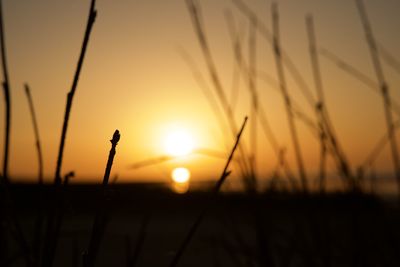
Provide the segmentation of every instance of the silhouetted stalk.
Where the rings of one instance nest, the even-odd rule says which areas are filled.
[[[97,12],[95,9],[95,0],[92,0],[91,2],[87,24],[83,42],[79,59],[78,60],[77,66],[72,85],[71,89],[67,96],[67,100],[63,124],[59,149],[55,174],[55,183],[61,183],[61,180],[60,171],[61,173],[63,155],[65,142],[67,131],[69,119],[73,101],[74,94],[75,94],[79,79],[80,74],[84,59],[91,32],[96,16]]]
[[[70,92],[67,95],[67,99],[62,130],[54,179],[55,187],[55,191],[53,195],[55,198],[54,203],[50,204],[51,205],[48,217],[45,239],[43,257],[43,267],[52,267],[61,225],[60,219],[63,217],[62,212],[63,211],[62,206],[63,206],[60,189],[62,183],[61,174],[63,155],[69,119],[73,101],[73,98],[77,87],[82,66],[90,36],[93,25],[94,24],[97,12],[95,9],[95,0],[92,0],[90,6],[86,28],[80,54],[77,65]]]
[[[0,31],[1,53],[2,62],[3,76],[4,80],[2,84],[3,88],[5,103],[5,133],[3,161],[2,176],[2,182],[7,183],[9,182],[8,171],[9,146],[10,142],[11,117],[11,103],[10,86],[8,72],[6,56],[5,37],[4,27],[3,22],[3,18],[2,1],[0,1]]]
[[[28,84],[24,85],[30,111],[36,141],[35,142],[37,152],[38,162],[38,181],[39,187],[38,206],[37,217],[35,223],[35,228],[33,238],[33,251],[34,265],[39,267],[40,261],[40,255],[42,244],[41,239],[43,224],[43,179],[43,162],[41,145],[38,125],[35,112],[33,101]]]
[[[213,203],[209,202],[211,203],[207,203],[189,230],[188,234],[187,234],[169,266],[174,267],[178,265],[180,259],[190,242],[192,238],[196,232],[205,215],[206,211],[211,207]],[[235,151],[239,144],[241,136],[246,125],[247,118],[246,116],[240,130],[237,135],[235,144],[234,145],[228,158],[220,177],[217,182],[214,188],[212,193],[214,198],[217,195],[221,187],[226,179],[231,173],[228,169],[231,161],[232,161]],[[213,200],[215,199],[210,199]]]
[[[219,78],[215,64],[213,59],[211,53],[205,34],[200,11],[197,3],[193,0],[186,0],[187,6],[190,13],[195,31],[198,38],[203,55],[204,56],[209,74],[219,101],[223,109],[231,131],[232,135],[235,135],[237,128],[233,113],[230,105],[224,92],[222,84]],[[255,190],[255,186],[252,181],[248,179],[249,175],[249,167],[248,162],[244,159],[248,158],[246,156],[245,149],[240,145],[239,150],[243,161],[241,161],[243,173],[243,177],[246,188],[249,192]]]
[[[369,77],[358,70],[331,52],[324,48],[320,48],[319,53],[332,62],[338,67],[346,72],[371,89],[377,94],[381,94],[381,91],[379,89],[379,85],[373,80]],[[400,105],[394,100],[396,99],[392,99],[391,106],[393,112],[395,112],[400,118]]]
[[[27,98],[31,115],[32,122],[36,141],[35,142],[36,147],[37,151],[38,163],[38,180],[39,184],[43,184],[43,161],[41,145],[39,131],[36,116],[33,102],[32,98],[28,84],[25,84],[25,91]]]
[[[0,205],[1,210],[0,213],[0,258],[5,260],[8,255],[8,246],[6,226],[10,223],[10,230],[13,226],[15,238],[22,251],[24,259],[28,267],[31,263],[30,254],[30,249],[22,231],[22,229],[15,213],[14,204],[10,194],[9,187],[10,182],[8,170],[9,162],[10,133],[11,129],[11,100],[10,85],[7,64],[5,41],[5,37],[2,1],[0,0],[0,35],[1,57],[3,73],[3,80],[2,85],[4,94],[5,106],[5,119],[4,150],[2,172],[0,176],[0,190],[1,188]]]
[[[279,21],[277,5],[276,3],[273,3],[272,8],[272,12],[273,36],[274,52],[277,70],[278,79],[280,82],[280,87],[285,105],[288,122],[297,164],[303,193],[308,192],[308,185],[307,178],[301,153],[301,149],[299,144],[296,126],[294,120],[293,112],[291,104],[291,100],[287,90],[286,83],[283,66],[279,40]]]
[[[3,75],[4,80],[2,84],[4,96],[5,106],[5,121],[4,148],[3,157],[2,174],[0,174],[0,187],[1,191],[0,208],[1,208],[0,215],[0,236],[4,237],[0,239],[0,259],[6,259],[9,255],[8,256],[9,247],[7,237],[8,233],[6,226],[7,216],[6,212],[7,208],[7,201],[6,194],[8,197],[8,192],[7,188],[8,182],[8,164],[9,144],[10,132],[11,104],[9,88],[8,83],[8,72],[6,60],[6,53],[3,20],[2,1],[0,1],[0,39],[2,63]]]
[[[395,134],[395,130],[391,110],[391,99],[388,86],[385,80],[384,74],[381,65],[379,54],[367,14],[362,0],[355,0],[364,30],[366,36],[366,40],[369,47],[371,57],[373,65],[381,92],[384,106],[384,109],[388,135],[390,142],[394,172],[397,180],[398,186],[399,196],[400,198],[400,171],[399,158],[396,138]]]
[[[107,223],[109,219],[109,209],[108,205],[109,199],[108,184],[111,170],[113,162],[116,152],[116,147],[120,139],[120,134],[118,130],[116,130],[113,135],[112,139],[110,141],[112,145],[109,154],[106,167],[102,185],[102,197],[99,204],[97,208],[96,216],[94,221],[92,229],[92,233],[90,239],[87,252],[84,258],[83,267],[94,267],[99,248],[103,238]]]

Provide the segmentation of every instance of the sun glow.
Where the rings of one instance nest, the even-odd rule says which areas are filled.
[[[172,178],[175,183],[186,183],[189,181],[190,177],[190,172],[187,168],[181,167],[177,168],[175,168],[172,172]]]
[[[183,156],[187,155],[191,153],[194,147],[194,141],[191,135],[186,131],[182,129],[178,129],[180,130],[175,130],[171,132],[168,134],[166,139],[165,140],[165,150],[169,155],[176,156]]]

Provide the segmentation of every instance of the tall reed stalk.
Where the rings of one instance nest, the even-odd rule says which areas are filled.
[[[10,87],[8,71],[7,64],[6,52],[5,41],[4,24],[3,19],[3,12],[2,1],[0,1],[0,36],[1,54],[3,74],[3,81],[2,85],[4,94],[5,104],[5,133],[3,161],[2,172],[2,178],[3,178],[1,182],[8,183],[9,181],[8,173],[9,157],[10,136],[11,124],[11,102]]]
[[[7,238],[9,230],[16,240],[23,254],[23,257],[28,267],[31,263],[30,252],[30,248],[23,232],[16,214],[13,200],[9,188],[10,183],[8,170],[9,164],[9,155],[11,123],[11,97],[9,77],[7,65],[4,24],[3,13],[3,2],[0,0],[0,35],[1,57],[3,73],[3,80],[2,85],[4,94],[5,106],[5,129],[4,150],[2,172],[0,176],[0,188],[1,192],[0,201],[0,237],[0,258],[5,260],[8,255],[8,243]]]
[[[281,52],[280,47],[279,22],[278,7],[276,3],[272,3],[272,14],[273,36],[273,46],[275,58],[277,73],[281,91],[286,108],[286,112],[288,123],[293,145],[295,155],[298,168],[299,176],[302,186],[303,193],[308,192],[308,183],[302,156],[301,149],[299,141],[292,108],[291,99],[288,92],[283,65]]]
[[[391,151],[394,170],[398,185],[399,198],[400,200],[400,167],[398,151],[397,143],[395,133],[395,129],[393,121],[391,109],[392,101],[390,96],[389,87],[385,79],[384,73],[382,68],[378,49],[369,20],[364,4],[363,0],[355,0],[356,4],[364,31],[366,39],[369,49],[372,61],[373,66],[380,89],[382,97],[384,109],[386,123],[388,135],[390,142]]]
[[[1,54],[3,74],[3,81],[2,85],[3,89],[5,104],[5,133],[3,159],[2,170],[2,174],[0,174],[0,179],[1,196],[0,203],[1,207],[0,218],[0,234],[3,238],[0,239],[0,259],[5,259],[8,255],[8,245],[7,238],[8,232],[6,226],[7,217],[6,210],[7,206],[5,194],[7,194],[8,174],[8,161],[10,132],[11,104],[9,88],[8,83],[8,72],[6,58],[5,38],[4,33],[3,18],[2,1],[0,1],[0,36]]]

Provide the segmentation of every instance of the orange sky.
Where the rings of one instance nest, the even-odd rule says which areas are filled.
[[[85,181],[90,177],[97,182],[101,180],[110,145],[108,141],[115,129],[120,129],[121,137],[112,173],[118,173],[120,181],[147,180],[165,181],[174,167],[186,166],[191,170],[193,180],[208,179],[219,175],[224,163],[221,159],[196,155],[176,161],[135,170],[128,169],[130,164],[164,154],[163,141],[168,134],[168,129],[175,127],[185,128],[192,133],[196,146],[225,152],[234,140],[222,134],[207,101],[179,52],[182,47],[192,58],[210,85],[201,51],[184,1],[180,0],[122,1],[97,1],[98,14],[89,44],[70,119],[62,173],[74,170],[77,176],[75,181]],[[44,154],[45,176],[50,180],[54,172],[67,92],[70,88],[83,36],[90,1],[52,1],[48,0],[28,1],[8,1],[3,6],[8,61],[12,94],[12,117],[10,167],[10,176],[15,179],[19,177],[36,177],[37,167],[33,131],[27,104],[23,90],[23,83],[29,82],[36,106]],[[314,92],[304,18],[306,14],[313,14],[319,44],[347,61],[374,80],[375,75],[354,1],[279,0],[282,45],[291,57]],[[321,67],[327,102],[337,134],[353,167],[360,164],[386,130],[381,97],[325,59],[320,57]],[[227,95],[231,95],[230,91],[234,66],[232,47],[224,14],[228,9],[233,13],[237,28],[245,33],[247,43],[248,22],[229,0],[222,1],[200,0],[208,40]],[[365,1],[376,37],[395,57],[399,58],[400,38],[398,34],[400,2],[396,0],[378,1]],[[289,161],[295,167],[282,96],[268,84],[259,79],[257,84],[260,100],[279,143],[287,147]],[[319,160],[319,143],[302,123],[297,122],[303,152],[308,172],[315,175]],[[277,79],[272,47],[258,34],[257,49],[257,68]],[[270,147],[260,131],[259,136],[259,174],[264,177],[270,175],[277,161]],[[250,99],[246,86],[242,81],[235,115],[238,125],[250,112]],[[267,27],[271,26],[271,1],[247,1]],[[400,100],[400,75],[384,63],[384,70],[394,99]],[[293,80],[287,75],[290,94],[313,119],[314,116]],[[390,154],[387,148],[376,163],[377,170],[383,173],[392,171]],[[4,124],[4,109],[1,103],[0,120],[2,129]],[[0,130],[0,151],[3,151],[4,131]],[[250,128],[249,127],[243,137],[248,146]]]

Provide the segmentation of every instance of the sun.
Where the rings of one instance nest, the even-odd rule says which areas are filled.
[[[194,145],[194,141],[192,135],[189,134],[189,132],[183,129],[176,129],[168,134],[165,140],[165,150],[167,154],[174,156],[184,156],[189,154],[193,151]]]
[[[190,178],[190,172],[187,168],[181,167],[177,167],[179,168],[175,168],[172,172],[172,178],[174,182],[179,184],[183,184],[188,182]]]

